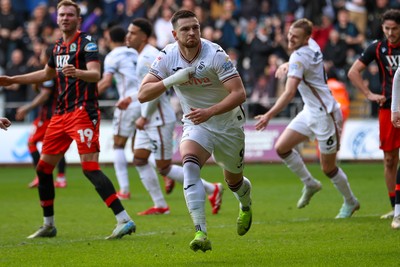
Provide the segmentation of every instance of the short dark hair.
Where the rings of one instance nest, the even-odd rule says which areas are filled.
[[[109,34],[111,41],[118,43],[122,43],[125,41],[126,31],[121,26],[117,25],[113,26],[109,29]]]
[[[175,29],[177,21],[180,19],[188,18],[192,18],[192,17],[196,18],[196,14],[191,11],[187,10],[180,10],[176,12],[172,15],[171,22],[172,24],[174,29]]]
[[[147,37],[149,37],[152,35],[153,31],[151,22],[147,19],[141,18],[137,18],[132,21],[131,24],[138,27],[142,31],[146,34]]]
[[[303,29],[305,33],[307,36],[311,36],[313,27],[313,23],[309,20],[304,18],[297,20],[290,26],[294,28],[299,28]]]
[[[396,22],[396,24],[400,24],[400,10],[396,9],[389,9],[382,15],[381,20],[382,24],[387,20],[391,20]]]

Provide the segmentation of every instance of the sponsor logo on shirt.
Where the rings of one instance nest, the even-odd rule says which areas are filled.
[[[97,44],[92,42],[90,43],[89,43],[85,46],[84,50],[87,52],[97,52],[98,50]]]
[[[208,86],[212,84],[211,80],[207,77],[198,78],[194,77],[188,81],[184,83],[180,84],[186,86],[190,85],[203,86],[203,87]]]
[[[57,55],[56,58],[56,69],[57,71],[61,71],[61,70],[64,66],[68,64],[68,61],[70,57],[69,55]]]

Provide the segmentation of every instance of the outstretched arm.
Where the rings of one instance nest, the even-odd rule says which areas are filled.
[[[264,130],[267,126],[270,120],[274,117],[280,112],[289,104],[296,94],[297,88],[301,80],[299,78],[290,76],[287,81],[286,84],[285,89],[281,96],[278,98],[276,102],[269,111],[262,115],[259,115],[254,118],[258,120],[258,121],[255,127],[256,127],[257,130]]]
[[[55,77],[56,73],[55,69],[50,68],[47,64],[44,69],[29,73],[20,75],[12,76],[0,76],[0,86],[8,86],[15,83],[16,84],[26,84],[41,83],[45,81],[50,80]]]

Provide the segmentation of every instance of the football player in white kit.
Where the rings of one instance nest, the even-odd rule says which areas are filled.
[[[226,183],[240,203],[239,214],[237,221],[237,233],[244,236],[250,228],[252,220],[251,197],[251,185],[249,180],[243,176],[244,150],[244,133],[243,126],[245,118],[241,105],[246,99],[245,89],[238,73],[225,51],[218,45],[204,39],[200,38],[200,24],[194,13],[186,10],[180,10],[175,13],[171,20],[174,29],[172,33],[176,42],[165,47],[158,55],[152,65],[149,73],[144,78],[140,87],[138,98],[140,102],[147,102],[163,94],[168,88],[173,87],[180,101],[184,115],[182,119],[184,126],[180,147],[183,164],[184,182],[184,193],[188,209],[195,227],[195,237],[190,243],[190,248],[195,251],[200,250],[204,252],[211,249],[211,243],[207,236],[205,209],[205,190],[200,178],[200,170],[212,154],[217,163],[222,167]]]
[[[342,125],[342,115],[339,105],[332,96],[326,82],[326,75],[324,69],[322,54],[318,45],[311,37],[313,24],[307,19],[300,19],[291,25],[288,34],[288,47],[292,52],[288,64],[282,66],[277,74],[280,78],[288,70],[285,90],[271,109],[264,114],[255,117],[258,121],[256,125],[256,130],[264,130],[270,120],[287,106],[293,98],[298,89],[304,103],[304,108],[290,123],[278,139],[275,148],[278,154],[289,169],[299,177],[304,184],[302,195],[297,204],[298,209],[307,206],[312,196],[323,188],[321,183],[313,177],[306,167],[300,155],[294,148],[299,144],[307,140],[317,139],[320,152],[321,167],[324,173],[328,177],[344,198],[344,202],[336,218],[349,218],[360,206],[351,189],[346,174],[337,166],[336,155],[340,145],[340,137]]]
[[[109,45],[112,51],[105,56],[103,78],[98,83],[98,90],[99,94],[103,93],[106,89],[110,87],[115,79],[120,100],[132,94],[137,93],[139,84],[137,76],[135,71],[138,59],[138,52],[131,48],[126,47],[125,42],[126,31],[120,26],[114,26],[108,30],[110,39]],[[121,199],[130,199],[128,171],[128,164],[124,149],[129,137],[133,135],[135,131],[135,120],[140,117],[141,107],[139,101],[133,101],[126,110],[115,109],[113,118],[114,150],[114,167],[120,188],[116,195]]]
[[[164,214],[169,214],[169,208],[161,191],[157,174],[153,168],[149,165],[148,160],[149,156],[153,153],[159,173],[183,184],[183,167],[171,163],[173,152],[173,136],[176,120],[175,112],[170,102],[167,92],[159,97],[149,102],[141,104],[141,115],[136,121],[137,132],[135,137],[134,148],[134,163],[143,184],[153,200],[154,206],[147,210],[137,213],[141,215]],[[139,54],[136,72],[140,82],[147,73],[148,73],[151,65],[158,55],[159,50],[147,42],[152,34],[152,23],[144,18],[139,18],[132,21],[128,28],[126,40],[128,46],[137,50]],[[223,188],[221,183],[217,183],[213,184],[202,179],[202,181],[212,207],[212,213],[217,214],[220,208],[222,201]],[[133,100],[138,98],[136,93],[117,102],[116,106],[122,109],[126,108]]]

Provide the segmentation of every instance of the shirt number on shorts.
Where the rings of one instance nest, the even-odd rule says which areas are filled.
[[[332,146],[334,142],[333,136],[330,136],[328,140],[326,142],[327,147],[328,146]]]
[[[80,137],[80,139],[81,143],[90,142],[92,140],[93,136],[93,130],[88,128],[89,129],[81,129],[77,131]]]

